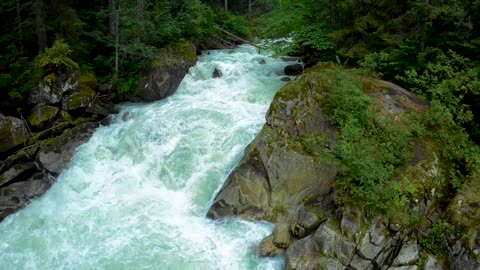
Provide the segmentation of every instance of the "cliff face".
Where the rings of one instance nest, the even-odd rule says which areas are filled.
[[[277,93],[266,117],[267,121],[261,132],[247,148],[244,157],[220,190],[207,214],[212,220],[234,215],[249,220],[268,220],[276,223],[273,233],[262,241],[259,251],[261,256],[272,256],[285,252],[287,260],[286,269],[439,269],[450,266],[454,269],[479,269],[478,255],[479,251],[478,225],[468,225],[469,245],[465,246],[458,236],[442,231],[445,236],[438,244],[445,247],[457,242],[457,249],[433,255],[424,248],[423,239],[431,239],[432,226],[448,215],[447,209],[438,199],[445,173],[443,163],[437,152],[440,147],[427,138],[415,136],[409,144],[413,154],[396,168],[393,178],[396,185],[411,187],[415,190],[404,204],[419,215],[418,228],[408,226],[402,213],[391,215],[368,211],[361,201],[346,200],[344,193],[339,194],[336,183],[345,170],[336,150],[344,130],[334,123],[335,118],[325,102],[339,80],[357,80],[368,101],[368,108],[373,114],[375,125],[387,127],[394,123],[399,132],[410,127],[413,122],[406,116],[412,113],[421,115],[429,110],[426,103],[401,87],[390,83],[342,71],[342,76],[331,76],[337,67],[326,65],[315,67],[285,86]],[[451,207],[449,211],[469,211],[467,223],[478,217],[479,208]],[[308,142],[313,137],[316,141],[316,148],[312,150]],[[473,198],[472,194],[463,194],[463,201]],[[359,113],[355,109],[347,113]],[[466,230],[458,228],[458,232]]]

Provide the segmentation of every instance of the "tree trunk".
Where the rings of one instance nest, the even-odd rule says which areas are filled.
[[[109,13],[109,34],[113,36],[115,35],[116,31],[116,19],[115,0],[110,0],[108,1],[109,9],[108,7]]]
[[[225,9],[228,11],[228,0],[224,0]]]
[[[111,0],[113,5],[115,17],[114,18],[115,24],[114,22],[115,28],[115,71],[113,80],[113,84],[116,84],[118,78],[119,70],[119,19],[120,7],[120,3],[117,4],[119,8],[115,8],[115,0]]]
[[[20,0],[16,0],[16,11],[17,13],[16,18],[18,30],[17,28],[18,39],[18,43],[19,49],[20,54],[23,54],[23,33],[21,15],[21,9]]]
[[[145,7],[144,0],[137,0],[137,7],[138,17],[140,20],[144,20],[144,13]]]
[[[43,0],[35,0],[34,5],[35,20],[37,36],[38,46],[40,52],[47,48],[47,38],[45,25],[44,20],[45,15],[44,12],[44,4]]]
[[[252,2],[253,1],[249,0],[248,5],[248,14],[250,20],[252,16],[252,9],[251,11],[252,6]]]

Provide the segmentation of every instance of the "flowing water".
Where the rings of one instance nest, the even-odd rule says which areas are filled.
[[[264,222],[255,223],[232,219],[214,222],[204,217],[214,196],[229,173],[239,161],[247,144],[252,141],[263,125],[265,114],[275,93],[283,85],[280,80],[283,68],[287,63],[258,54],[254,47],[245,46],[238,49],[214,51],[201,57],[183,81],[175,95],[155,103],[125,105],[113,125],[98,128],[90,141],[79,148],[71,163],[48,192],[19,212],[0,222],[0,269],[233,269],[281,269],[283,264],[282,258],[264,259],[256,255],[257,247],[262,238],[271,233],[272,225]],[[216,66],[222,71],[224,77],[212,80],[212,71]],[[121,119],[127,112],[131,119]],[[267,64],[258,64],[264,58]]]

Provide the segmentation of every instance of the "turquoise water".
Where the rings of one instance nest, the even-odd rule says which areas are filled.
[[[240,160],[244,150],[263,126],[265,114],[274,95],[282,85],[280,79],[285,63],[257,53],[256,48],[245,46],[238,49],[214,51],[199,58],[197,65],[191,68],[175,95],[156,103],[124,105],[114,124],[99,128],[88,142],[79,148],[71,163],[48,192],[22,210],[0,223],[0,269],[280,269],[283,265],[283,258],[264,259],[257,256],[257,247],[262,238],[271,233],[272,225],[264,222],[255,223],[232,219],[214,222],[204,217],[214,196],[230,172]],[[211,75],[215,66],[222,71],[224,77],[212,80]],[[122,121],[122,116],[128,112],[130,120]],[[268,64],[258,64],[264,58]]]

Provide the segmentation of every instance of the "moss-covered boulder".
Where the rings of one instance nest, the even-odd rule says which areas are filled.
[[[145,101],[153,101],[161,99],[171,95],[175,92],[181,82],[188,71],[188,69],[196,63],[196,48],[192,43],[186,42],[174,44],[160,51],[158,58],[152,62],[149,68],[140,73],[139,84],[135,96]]]
[[[14,117],[9,116],[5,117],[0,117],[0,153],[3,153],[27,141],[30,136],[28,131],[23,121]]]
[[[76,110],[78,109],[87,107],[92,101],[95,95],[95,91],[94,91],[89,87],[85,85],[80,85],[80,88],[76,91],[69,95],[65,97],[62,105],[62,109],[67,112]]]
[[[51,123],[53,122],[59,111],[60,110],[56,107],[42,104],[37,104],[32,110],[30,114],[27,119],[28,123],[33,127],[38,128],[43,128],[47,126]]]
[[[83,123],[71,129],[66,130],[59,136],[41,142],[40,149],[37,154],[36,159],[40,166],[55,176],[59,174],[65,167],[71,159],[75,152],[78,146],[86,142],[91,136],[99,124],[96,122],[90,122],[86,123]]]
[[[237,216],[251,220],[268,220],[282,224],[287,224],[294,242],[289,246],[274,239],[265,239],[261,248],[266,255],[270,254],[270,242],[286,249],[287,262],[286,269],[382,269],[394,265],[399,268],[416,269],[419,252],[417,238],[410,238],[409,212],[421,213],[427,222],[439,213],[435,212],[438,197],[444,191],[437,187],[445,176],[435,144],[428,138],[420,137],[411,116],[420,117],[428,110],[427,103],[401,87],[391,83],[368,77],[327,64],[316,66],[307,70],[294,81],[287,83],[276,95],[266,116],[266,123],[260,133],[246,149],[243,159],[229,176],[207,212],[207,216],[214,219],[230,216]],[[348,172],[348,166],[355,166],[364,160],[372,158],[375,162],[365,163],[366,177],[380,155],[386,157],[378,163],[379,171],[385,172],[384,168],[392,168],[382,192],[391,201],[379,200],[367,210],[364,201],[352,199],[356,194],[348,193],[354,186],[356,179],[341,192],[338,184]],[[355,121],[363,121],[365,130],[354,129],[356,140],[345,141]],[[350,150],[358,153],[351,163],[345,163],[342,154]],[[393,157],[385,146],[393,145],[403,150],[395,153],[399,158]],[[395,199],[394,191],[404,192],[397,204],[392,203]],[[381,162],[395,160],[390,165]],[[392,209],[385,209],[386,204],[391,205]],[[374,150],[364,149],[364,144]],[[358,192],[366,191],[360,186]],[[379,195],[368,190],[372,196]],[[352,120],[351,114],[359,117]],[[369,143],[361,144],[364,139]]]
[[[38,86],[34,88],[30,94],[28,101],[31,104],[45,103],[46,104],[56,104],[62,101],[63,95],[65,92],[75,90],[80,84],[78,79],[80,72],[76,69],[72,68],[68,68],[62,71],[58,71],[58,73],[52,73],[48,75],[39,82]]]

